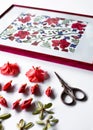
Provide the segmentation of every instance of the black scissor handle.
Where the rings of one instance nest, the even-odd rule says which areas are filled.
[[[69,105],[71,106],[76,104],[76,100],[75,99],[71,94],[67,93],[64,91],[63,91],[61,95],[61,99],[64,104]]]
[[[75,100],[82,101],[86,101],[87,100],[87,96],[85,92],[80,89],[76,88],[71,88],[71,89],[73,93],[73,97],[74,95]]]
[[[87,100],[87,96],[85,92],[80,89],[76,88],[74,88],[70,87],[70,90],[66,90],[65,88],[61,95],[61,98],[64,104],[69,105],[75,105],[76,104],[76,100],[81,101],[86,101]]]

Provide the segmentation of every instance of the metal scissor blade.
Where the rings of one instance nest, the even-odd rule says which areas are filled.
[[[62,85],[66,85],[66,82],[55,72],[54,72],[57,77]]]

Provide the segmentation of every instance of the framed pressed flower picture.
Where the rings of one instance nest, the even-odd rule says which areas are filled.
[[[90,70],[93,70],[93,45],[92,40],[93,36],[92,32],[93,28],[93,17],[91,16],[80,14],[71,13],[67,12],[52,10],[39,8],[22,6],[20,5],[13,5],[7,9],[0,17],[0,50],[19,54],[31,57],[54,62],[58,63],[77,67]]]

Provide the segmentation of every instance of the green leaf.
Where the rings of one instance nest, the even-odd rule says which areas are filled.
[[[49,48],[51,47],[49,42],[47,41],[43,42],[44,43],[40,46],[44,47]]]
[[[49,114],[54,114],[54,112],[50,110],[46,112]]]
[[[37,109],[32,113],[34,115],[39,114],[41,110]]]
[[[40,107],[42,110],[43,106],[43,105],[39,100],[37,104],[39,109]]]
[[[48,119],[52,119],[54,117],[51,115],[49,115]]]
[[[45,123],[41,120],[36,122],[36,123],[40,125],[45,125]]]
[[[50,108],[51,106],[52,108],[52,103],[47,103],[49,104],[45,104],[44,107],[46,109]]]
[[[24,127],[24,129],[28,129],[33,127],[35,125],[31,122],[27,123]]]
[[[52,119],[51,122],[58,123],[59,120],[57,119]]]
[[[18,128],[23,128],[25,126],[25,122],[22,118],[19,122],[18,126],[20,127]]]
[[[0,114],[0,119],[4,120],[10,118],[11,116],[11,114],[9,113],[5,113],[1,115]]]
[[[43,121],[44,117],[43,111],[41,111],[39,117],[41,121],[42,119]]]
[[[49,129],[51,127],[50,123],[47,123],[47,128]]]
[[[71,42],[75,43],[77,45],[79,43],[79,39],[72,39]]]
[[[46,126],[42,129],[44,130],[48,130],[47,126]]]

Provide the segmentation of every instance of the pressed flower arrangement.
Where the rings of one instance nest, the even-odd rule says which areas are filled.
[[[84,32],[87,25],[87,22],[81,21],[77,21],[72,19],[68,19],[59,17],[53,17],[45,15],[39,15],[27,13],[21,13],[12,23],[12,24],[7,27],[2,33],[0,36],[1,38],[5,40],[9,39],[11,41],[15,41],[18,43],[31,43],[31,45],[45,47],[43,48],[48,48],[52,49],[57,50],[68,52],[74,52]]]

